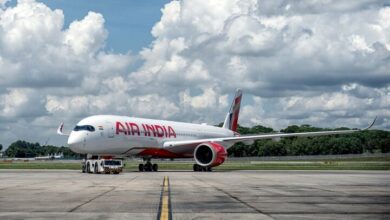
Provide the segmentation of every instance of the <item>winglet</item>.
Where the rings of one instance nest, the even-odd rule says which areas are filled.
[[[64,123],[62,122],[59,126],[57,130],[57,134],[67,136],[69,136],[69,134],[67,134],[63,133],[63,129]]]
[[[377,116],[376,116],[372,123],[366,128],[362,130],[367,130],[371,128],[375,123],[377,119]]]

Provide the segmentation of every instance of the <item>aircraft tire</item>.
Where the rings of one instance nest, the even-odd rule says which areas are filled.
[[[87,169],[87,173],[91,173],[90,168],[90,163],[88,161],[86,168],[87,166],[86,171]]]
[[[152,170],[156,172],[158,171],[158,164],[153,164],[152,166]]]
[[[193,165],[193,169],[195,172],[199,172],[202,171],[202,166],[198,165],[199,164],[195,164]]]
[[[98,164],[96,161],[94,168],[94,173],[96,174],[100,173],[98,171]]]
[[[146,163],[144,166],[144,170],[149,172],[152,171],[152,164],[150,163]]]
[[[143,172],[144,170],[144,164],[139,164],[139,168],[138,166],[139,170],[139,172]]]

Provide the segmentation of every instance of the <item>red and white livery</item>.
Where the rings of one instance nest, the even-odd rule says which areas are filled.
[[[261,139],[273,139],[285,137],[300,136],[313,136],[339,134],[345,134],[360,131],[358,130],[346,130],[314,132],[294,133],[279,133],[241,136],[237,133],[237,129],[239,113],[242,96],[242,90],[237,90],[229,111],[226,116],[223,126],[219,127],[202,124],[196,124],[122,116],[112,115],[97,115],[88,117],[81,120],[69,134],[63,133],[63,122],[58,128],[57,133],[63,135],[69,135],[68,144],[71,150],[77,153],[86,154],[104,157],[121,157],[136,156],[144,158],[147,162],[139,165],[139,171],[157,171],[158,167],[157,164],[151,164],[149,159],[156,158],[194,158],[196,164],[194,164],[194,171],[210,171],[212,167],[220,165],[227,159],[227,149],[235,143],[240,142],[249,143]],[[374,121],[367,129],[374,125]]]

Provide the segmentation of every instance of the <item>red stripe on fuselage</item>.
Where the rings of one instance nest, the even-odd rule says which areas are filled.
[[[150,148],[142,151],[137,155],[142,156],[149,156],[161,158],[182,158],[185,156],[177,154],[176,154],[166,150],[157,148]]]

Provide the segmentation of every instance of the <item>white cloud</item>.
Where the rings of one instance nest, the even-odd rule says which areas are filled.
[[[36,91],[31,89],[25,88],[17,88],[15,89],[8,89],[8,91],[0,96],[0,121],[14,122],[21,118],[29,120],[32,118],[40,116],[46,114],[43,107],[44,102],[41,95]]]
[[[44,119],[53,123],[51,129],[61,120],[74,124],[82,117],[92,113],[98,113],[100,109],[109,112],[104,95],[108,96],[109,88],[103,82],[116,77],[112,76],[122,77],[128,74],[134,59],[134,55],[108,52],[104,50],[105,43],[108,33],[104,26],[104,19],[102,15],[91,11],[82,19],[70,23],[69,28],[64,28],[64,15],[62,10],[56,9],[51,9],[44,4],[31,0],[21,1],[14,6],[4,7],[0,12],[0,119],[1,123],[0,130],[8,131],[0,133],[0,139],[8,143],[15,140],[15,135],[21,139],[25,138],[19,128],[32,123],[33,129],[38,131],[35,137],[31,135],[27,137],[35,141],[45,139],[48,133],[46,123],[41,125],[36,123]],[[60,139],[54,137],[54,143]]]
[[[375,51],[374,50],[368,46],[364,38],[358,35],[352,35],[350,38],[350,39],[352,46],[352,50],[355,51],[360,51],[367,52],[371,53]]]
[[[3,102],[2,107],[3,105],[2,111],[2,115],[5,117],[10,117],[15,116],[16,112],[23,107],[27,107],[22,105],[24,105],[28,102],[28,98],[26,94],[23,91],[19,90],[12,90],[7,94],[2,97]]]
[[[54,42],[56,38],[61,38],[60,31],[63,24],[63,15],[62,11],[58,10],[53,11],[47,7],[42,3],[36,3],[32,1],[19,1],[17,7],[7,8],[0,16],[0,25],[3,34],[1,41],[2,54],[13,56],[18,56],[23,55],[28,56],[28,53],[37,50],[42,49],[41,47],[45,44]]]
[[[104,28],[104,19],[102,15],[98,13],[93,12],[89,12],[87,16],[83,20],[79,21],[75,21],[70,24],[69,28],[66,32],[64,36],[64,41],[65,45],[67,45],[72,49],[74,53],[78,55],[80,54],[91,53],[92,55],[104,46],[104,43],[107,36],[107,32]]]
[[[185,91],[181,93],[181,102],[185,105],[189,105],[194,108],[197,109],[210,109],[218,106],[220,103],[219,102],[219,96],[213,89],[209,88],[208,88],[203,91],[203,94],[202,94],[195,96],[191,96],[189,90],[185,90]],[[225,104],[226,103],[221,103],[221,104]]]
[[[200,109],[216,106],[215,97],[240,87],[258,97],[263,97],[263,104],[256,110],[251,106],[243,106],[243,114],[251,119],[242,122],[252,123],[259,122],[260,118],[275,117],[269,121],[269,126],[283,127],[290,123],[310,123],[331,126],[330,122],[345,117],[356,117],[371,116],[377,113],[376,108],[389,111],[379,104],[388,98],[385,94],[386,86],[390,83],[388,39],[390,29],[386,18],[388,9],[378,1],[356,1],[352,3],[345,1],[308,1],[304,2],[290,1],[261,2],[253,1],[188,1],[170,2],[164,8],[162,18],[151,31],[156,38],[151,47],[141,52],[146,63],[141,67],[142,71],[131,76],[133,87],[146,86],[150,92],[158,89],[160,93],[171,96],[172,91],[181,94],[181,103],[194,112],[200,112]],[[204,78],[195,68],[191,70],[190,65],[194,60],[202,64],[202,72],[207,73]],[[363,125],[366,121],[353,119],[350,126]],[[203,81],[193,80],[192,75],[199,76]],[[147,78],[154,79],[142,84],[142,78]],[[172,46],[173,42],[180,42],[179,47]],[[346,89],[349,85],[356,85],[355,88]],[[211,90],[215,93],[206,92]]]
[[[79,85],[83,82],[83,78],[91,74],[99,74],[107,77],[113,70],[115,74],[127,72],[132,59],[129,53],[125,55],[108,53],[103,51],[105,40],[108,34],[104,27],[104,18],[100,13],[90,12],[80,21],[73,21],[70,25],[68,29],[64,29],[64,16],[62,10],[52,10],[42,3],[38,3],[34,1],[19,1],[15,7],[9,7],[0,13],[0,63],[2,67],[0,70],[0,86],[23,87],[52,87],[56,86],[65,87],[71,87]]]
[[[149,94],[145,95],[136,97],[128,98],[128,105],[126,105],[126,109],[130,112],[130,114],[134,116],[143,115],[147,117],[155,118],[168,119],[172,117],[179,112],[179,108],[173,103],[168,99],[157,94]]]
[[[61,9],[51,9],[44,4],[29,0],[25,0],[12,7],[5,7],[5,1],[0,1],[0,51],[0,131],[0,138],[7,143],[25,137],[26,127],[40,131],[25,138],[36,141],[42,141],[55,133],[56,122],[64,121],[71,126],[83,117],[94,114],[118,114],[214,124],[223,121],[233,92],[238,88],[244,89],[244,101],[239,122],[245,125],[261,124],[279,129],[294,123],[304,123],[328,127],[339,126],[364,127],[369,119],[377,115],[383,118],[377,122],[380,128],[390,129],[390,25],[389,21],[390,7],[384,6],[382,1],[359,0],[355,1],[308,1],[283,0],[267,1],[245,0],[193,0],[171,1],[162,9],[162,16],[150,32],[156,38],[138,54],[108,52],[105,48],[106,40],[109,36],[103,15],[91,11],[82,19],[71,22],[68,28],[64,27],[64,15]],[[52,142],[58,144],[65,141],[54,136]],[[135,71],[132,65],[136,59],[139,66]]]

